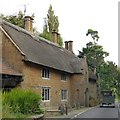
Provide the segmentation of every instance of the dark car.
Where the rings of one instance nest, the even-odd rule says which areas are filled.
[[[113,95],[112,91],[104,90],[105,91],[101,91],[101,102],[100,107],[115,107],[115,95]]]

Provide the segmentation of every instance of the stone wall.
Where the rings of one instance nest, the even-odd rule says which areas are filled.
[[[6,60],[4,61],[10,64],[9,65],[15,69],[19,72],[22,73],[22,69],[24,65],[24,61],[23,63],[22,61],[24,57],[24,55],[23,57],[19,51],[15,46],[6,35],[2,33],[2,59]]]

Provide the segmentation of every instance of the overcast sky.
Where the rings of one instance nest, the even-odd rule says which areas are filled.
[[[90,29],[97,30],[99,34],[100,38],[99,40],[99,44],[103,46],[104,50],[111,54],[107,58],[107,60],[112,61],[118,64],[118,1],[120,0],[0,0],[0,13],[7,15],[12,14],[18,14],[19,9],[20,10],[24,11],[24,5],[26,5],[26,15],[30,15],[33,13],[35,14],[34,25],[41,33],[42,30],[44,21],[43,18],[46,17],[48,9],[50,4],[52,5],[56,16],[58,16],[59,21],[60,25],[59,27],[59,31],[64,41],[72,40],[73,42],[73,49],[75,54],[78,54],[78,50],[82,50],[82,48],[86,46],[86,42],[87,43],[91,40],[92,40],[90,36],[87,37],[86,34],[87,30]]]

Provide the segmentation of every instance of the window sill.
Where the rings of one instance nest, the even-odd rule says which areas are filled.
[[[63,82],[67,82],[67,80],[60,80]]]
[[[50,102],[50,100],[42,100],[42,102]]]
[[[46,78],[42,77],[43,80],[50,80],[50,78]]]
[[[67,101],[67,99],[63,99],[65,100],[60,100],[64,102],[65,101]]]

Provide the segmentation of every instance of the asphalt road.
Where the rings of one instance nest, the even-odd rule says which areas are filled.
[[[108,120],[118,120],[118,109],[116,108],[104,108],[97,107],[93,108],[83,113],[79,113],[72,118],[74,120],[80,118],[78,119],[82,120],[83,117],[83,120],[88,120],[86,119],[91,120],[105,120],[103,119]]]

